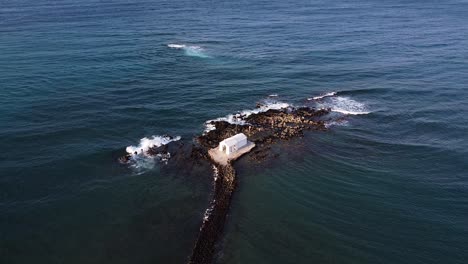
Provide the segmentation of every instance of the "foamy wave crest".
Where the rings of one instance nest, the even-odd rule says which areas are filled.
[[[157,163],[162,162],[166,164],[171,157],[171,153],[168,152],[164,153],[163,152],[159,153],[154,156],[149,155],[148,152],[151,148],[156,148],[167,144],[173,141],[177,141],[181,139],[180,135],[176,137],[164,136],[153,136],[150,138],[145,137],[140,140],[139,146],[129,146],[125,149],[130,155],[129,166],[134,169],[139,173],[142,173],[155,167]]]
[[[330,92],[319,96],[317,96],[310,98],[306,99],[310,101],[313,100],[317,100],[322,99],[326,97],[329,97],[334,96],[338,93],[334,92]]]
[[[354,100],[348,97],[342,97],[338,96],[340,97],[331,97],[329,98],[324,102],[318,105],[324,108],[331,108],[332,112],[337,112],[348,115],[363,115],[368,114],[371,112],[367,109],[366,105],[360,102]]]
[[[178,141],[182,137],[178,136],[176,137],[164,136],[153,136],[150,138],[145,137],[141,139],[139,145],[137,146],[129,146],[126,148],[126,152],[133,155],[137,154],[146,155],[147,151],[152,148],[159,147],[163,145],[165,145],[173,141]]]
[[[279,102],[273,102],[267,101],[255,109],[251,110],[244,110],[238,113],[229,115],[215,119],[209,120],[205,122],[205,133],[215,129],[215,126],[210,122],[215,121],[225,121],[232,124],[244,125],[248,123],[244,119],[253,114],[257,114],[261,112],[265,112],[271,109],[277,110],[287,108],[291,106],[287,103]]]
[[[202,58],[210,58],[210,56],[206,54],[204,49],[202,47],[194,45],[176,44],[168,44],[167,46],[170,48],[176,49],[180,49],[184,50],[185,55],[190,56]]]

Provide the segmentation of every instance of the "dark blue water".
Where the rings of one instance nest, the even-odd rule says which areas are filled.
[[[211,190],[211,169],[207,164],[187,165],[172,159],[166,164],[144,158],[134,166],[122,166],[115,161],[129,145],[138,146],[141,138],[171,134],[188,143],[204,131],[204,121],[246,109],[252,109],[258,101],[330,107],[346,121],[331,125],[329,131],[308,133],[305,137],[279,146],[279,157],[257,165],[244,158],[237,164],[240,182],[216,260],[220,263],[465,263],[468,258],[468,34],[468,1],[298,1],[291,3],[280,1],[99,1],[95,0],[63,1],[0,0],[0,221],[0,263],[183,263],[191,251]],[[318,100],[306,100],[330,92],[338,94]]]

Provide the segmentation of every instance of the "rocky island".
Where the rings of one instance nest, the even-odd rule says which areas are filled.
[[[218,147],[219,143],[225,139],[240,133],[244,134],[255,144],[255,148],[248,154],[252,160],[261,160],[266,157],[271,144],[279,140],[286,140],[296,137],[301,137],[306,130],[327,130],[326,123],[330,109],[318,109],[307,107],[288,107],[279,109],[270,109],[248,114],[238,114],[233,117],[235,122],[230,122],[223,120],[213,120],[206,123],[211,128],[202,135],[197,137],[190,149],[190,154],[185,156],[191,159],[206,159],[212,164],[214,171],[214,188],[210,206],[205,213],[199,234],[188,262],[192,264],[211,263],[215,252],[215,245],[222,232],[228,212],[232,195],[236,187],[236,174],[232,160],[225,164],[221,164],[212,159],[208,153],[210,149]],[[170,157],[168,150],[169,144],[149,149],[146,154],[166,158]],[[131,161],[132,153],[118,159],[123,163]],[[263,108],[260,103],[256,108]],[[178,149],[184,149],[181,145]]]

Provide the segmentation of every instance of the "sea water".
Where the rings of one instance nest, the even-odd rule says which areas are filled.
[[[217,250],[216,263],[465,263],[468,258],[468,106],[468,50],[468,2],[459,0],[437,1],[378,1],[374,0],[342,1],[172,1],[22,0],[0,2],[0,219],[0,263],[184,263],[189,255],[209,203],[213,172],[209,164],[180,164],[174,156],[165,163],[137,154],[132,165],[120,165],[117,157],[175,139],[186,145],[209,128],[205,121],[220,119],[236,123],[235,114],[252,114],[258,101],[266,107],[289,106],[310,106],[331,108],[336,121],[327,123],[328,131],[306,133],[305,137],[273,146],[277,157],[258,164],[243,157],[237,165],[239,182],[225,230]]]

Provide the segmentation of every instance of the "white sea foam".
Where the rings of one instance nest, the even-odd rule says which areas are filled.
[[[203,223],[204,223],[209,220],[210,216],[211,216],[214,209],[216,203],[216,199],[214,199],[211,203],[210,207],[207,209],[205,211],[203,218]],[[213,173],[214,184],[216,184],[216,180],[217,181],[219,176],[219,172],[218,168],[214,165],[212,165]],[[199,228],[201,230],[203,226]]]
[[[206,54],[204,49],[202,47],[194,45],[176,44],[168,44],[167,46],[170,48],[178,49],[182,49],[187,56],[190,56],[202,58],[210,58],[210,56]]]
[[[329,121],[325,122],[325,127],[328,128],[332,127],[333,126],[344,126],[348,125],[348,120],[337,120],[333,121]]]
[[[252,110],[244,110],[240,112],[235,114],[231,114],[226,116],[206,121],[205,124],[205,133],[216,129],[214,125],[210,123],[213,121],[225,121],[232,124],[236,124],[243,125],[247,124],[245,120],[248,116],[262,112],[265,112],[271,109],[277,110],[287,108],[291,105],[282,102],[278,102],[266,101],[265,103],[260,105],[261,106],[257,108]]]
[[[318,105],[323,108],[331,108],[332,112],[337,112],[348,115],[363,115],[368,114],[371,112],[367,109],[366,105],[360,102],[354,100],[348,97],[343,97],[339,96],[337,97],[333,97],[327,98],[327,100],[323,102],[322,102]]]
[[[150,148],[159,147],[165,145],[171,142],[180,140],[180,136],[175,137],[163,136],[153,136],[150,138],[145,137],[140,140],[139,146],[129,146],[125,149],[131,156],[129,166],[134,169],[139,173],[142,173],[155,167],[158,162],[162,162],[167,164],[168,161],[171,157],[171,153],[159,153],[155,156],[148,155],[147,152]]]
[[[157,162],[157,160],[156,159],[141,155],[132,155],[130,160],[128,164],[129,164],[129,167],[133,169],[139,174],[152,169],[156,166]]]
[[[213,171],[213,177],[215,182],[218,180],[219,174],[218,168],[214,165],[212,165]]]
[[[160,153],[156,155],[160,160],[160,161],[165,163],[166,165],[171,157],[171,153],[169,152],[166,153]]]
[[[213,121],[217,121],[215,120],[209,120],[205,122],[205,133],[207,133],[208,132],[216,129],[215,125],[214,125],[209,122]]]
[[[146,155],[146,152],[151,148],[157,147],[168,144],[169,142],[176,141],[180,140],[180,136],[175,137],[163,136],[153,136],[150,138],[145,137],[141,139],[139,145],[137,146],[128,146],[126,149],[127,153],[134,155],[136,151],[136,153],[142,155]]]
[[[203,217],[203,222],[204,222],[208,221],[210,216],[211,216],[212,210],[213,212],[214,207],[213,206],[207,209],[206,210]]]
[[[310,101],[313,100],[317,100],[322,99],[326,97],[329,97],[334,96],[338,93],[334,92],[330,92],[319,96],[317,96],[310,98],[306,99]]]
[[[269,97],[278,97],[278,94],[270,94]]]
[[[185,54],[188,56],[190,56],[202,58],[210,58],[210,56],[204,53],[204,49],[200,47],[196,46],[190,46],[186,48],[185,49]]]

